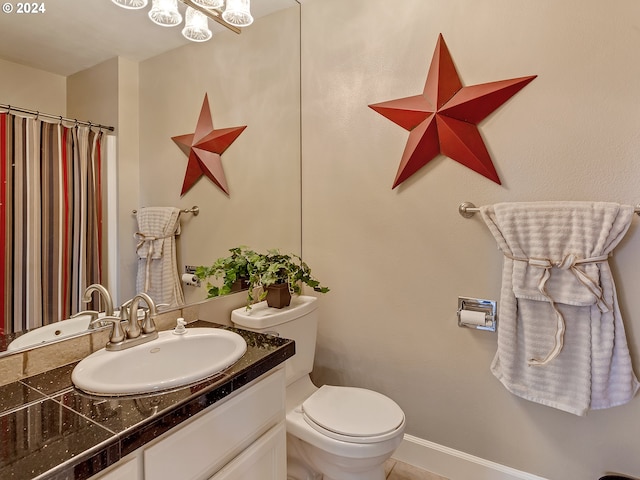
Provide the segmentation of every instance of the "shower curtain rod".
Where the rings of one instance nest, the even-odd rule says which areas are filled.
[[[99,124],[95,124],[91,122],[87,121],[81,121],[61,116],[49,114],[29,109],[18,107],[12,105],[4,104],[0,104],[0,108],[8,111],[5,113],[9,113],[12,111],[24,113],[35,116],[36,118],[40,117],[44,117],[59,120],[60,123],[65,122],[88,126],[97,128],[102,129],[113,132],[116,129],[112,126],[108,126]]]

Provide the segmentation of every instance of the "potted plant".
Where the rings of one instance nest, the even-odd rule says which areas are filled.
[[[321,293],[329,292],[329,288],[322,286],[318,280],[311,274],[311,268],[296,254],[282,254],[277,249],[268,250],[266,254],[256,252],[245,247],[238,247],[230,250],[231,256],[217,259],[211,267],[198,267],[195,274],[202,280],[212,276],[223,279],[223,287],[216,287],[208,283],[207,287],[208,297],[223,295],[232,292],[232,286],[241,275],[246,275],[248,291],[247,298],[247,308],[251,308],[251,304],[256,300],[254,290],[259,287],[262,289],[258,296],[257,301],[266,300],[270,307],[282,308],[289,305],[292,294],[300,294],[302,290],[301,284],[306,284],[315,291]]]
[[[248,267],[256,253],[244,246],[241,246],[230,249],[231,255],[219,258],[210,266],[197,266],[195,274],[201,281],[207,280],[207,298],[224,295],[238,291],[248,287],[248,282],[249,276]],[[222,278],[223,282],[221,286],[214,285],[208,281],[212,277],[219,279]]]

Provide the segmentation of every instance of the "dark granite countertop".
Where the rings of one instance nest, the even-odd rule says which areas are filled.
[[[191,323],[188,327],[204,327],[225,328],[239,333],[247,342],[247,350],[243,357],[231,367],[198,383],[164,392],[138,396],[112,397],[98,397],[89,395],[75,388],[71,381],[71,373],[75,364],[65,366],[0,387],[0,479],[30,480],[35,479],[60,480],[83,480],[89,478],[160,435],[272,369],[294,355],[295,349],[293,341],[200,321]]]

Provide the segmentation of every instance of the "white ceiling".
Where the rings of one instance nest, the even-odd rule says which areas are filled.
[[[127,10],[119,7],[110,0],[41,0],[35,3],[44,4],[45,13],[15,13],[19,2],[8,0],[4,5],[13,5],[13,13],[0,13],[0,58],[16,63],[67,76],[117,56],[121,56],[132,60],[141,61],[189,43],[181,34],[182,26],[167,28],[155,25],[147,16],[150,7],[140,10]],[[251,11],[255,19],[297,4],[295,0],[251,0]],[[214,34],[227,30],[211,20],[210,27]],[[180,4],[181,12],[186,9]]]

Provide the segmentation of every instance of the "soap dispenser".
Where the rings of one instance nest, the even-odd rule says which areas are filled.
[[[177,324],[173,331],[174,335],[182,335],[188,332],[185,326],[187,321],[183,320],[185,319],[181,317],[177,319]]]

